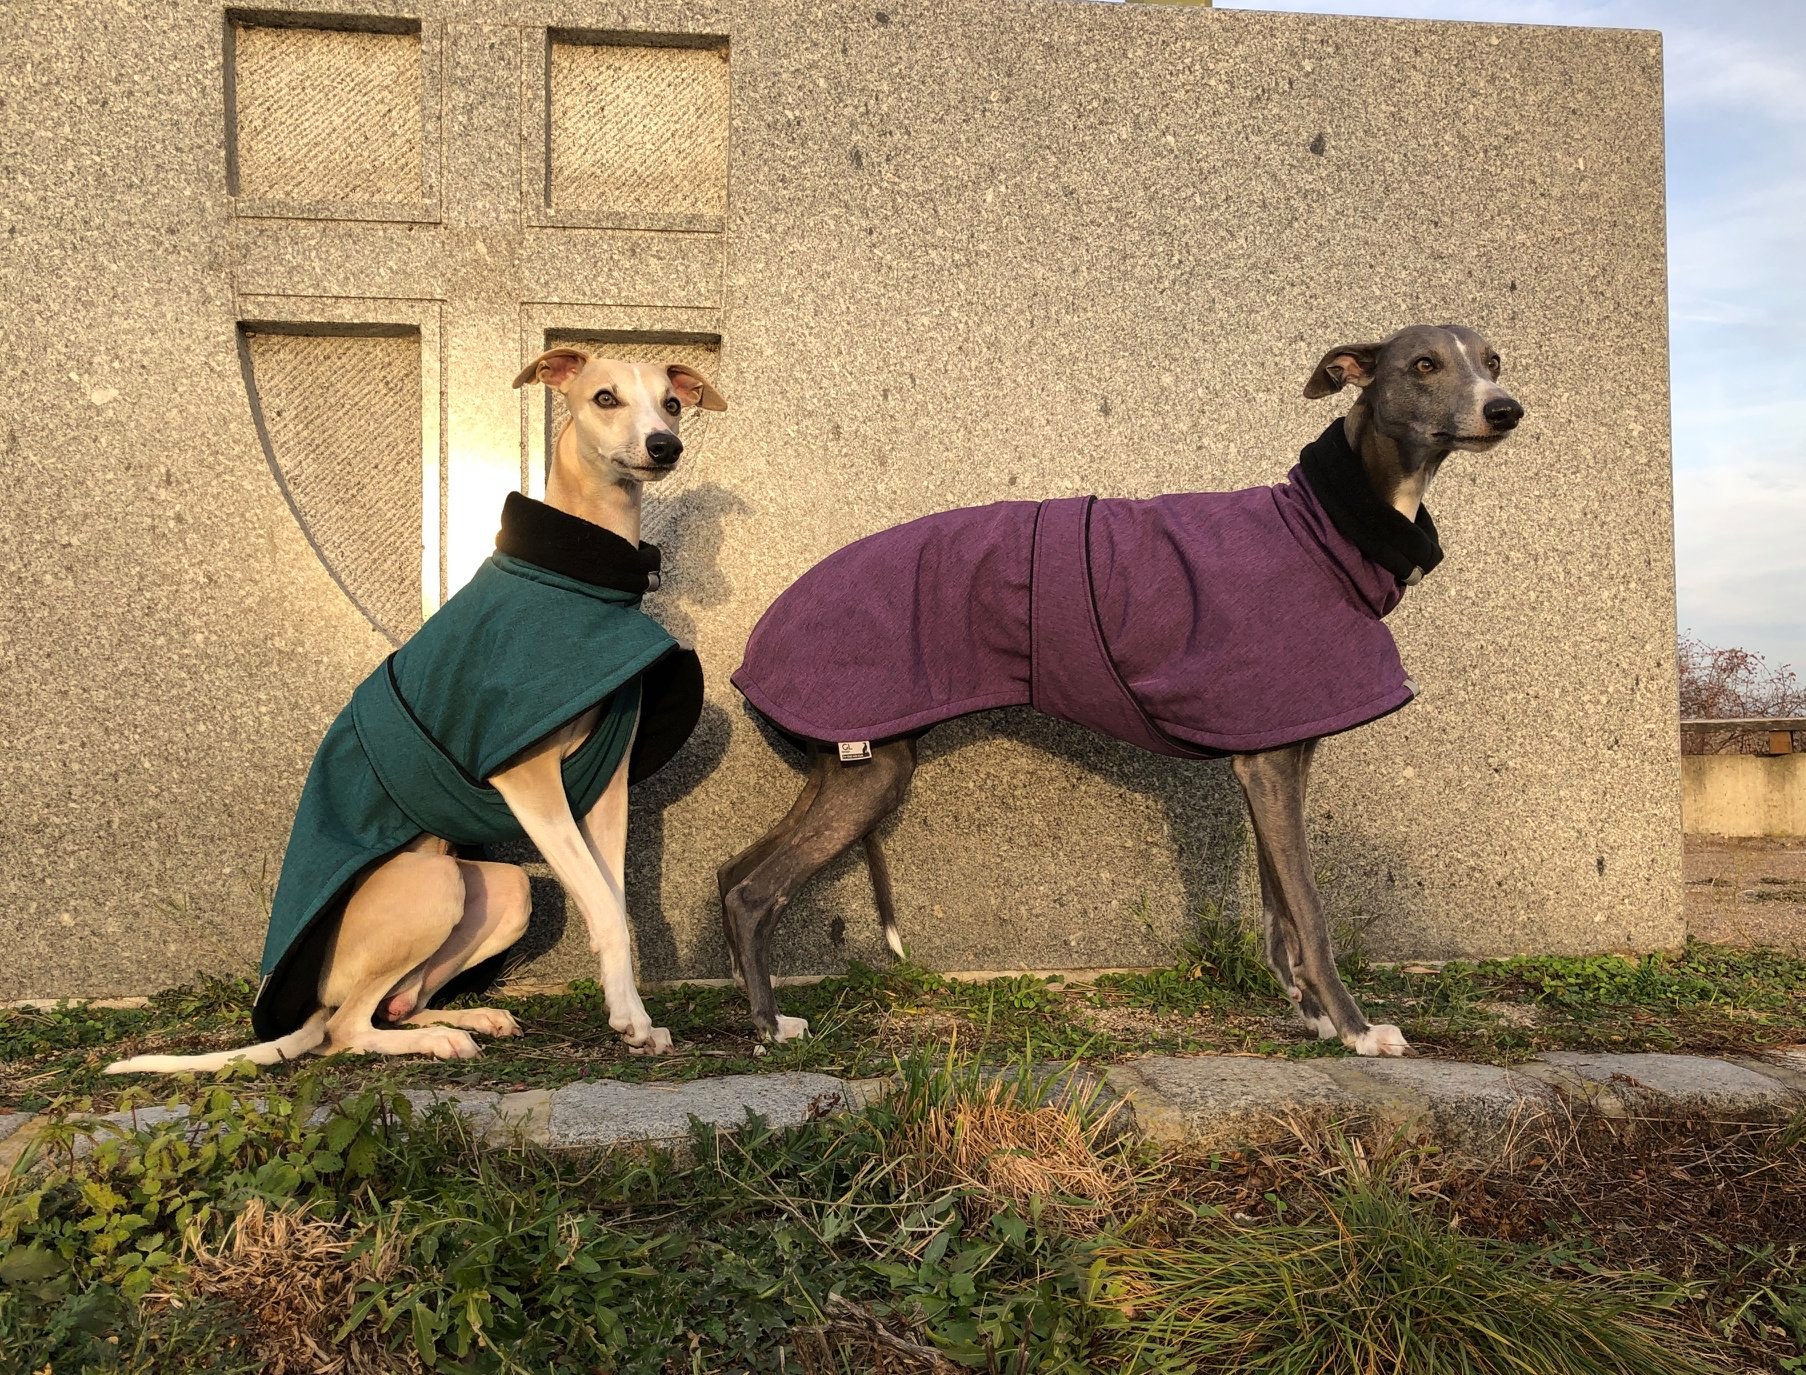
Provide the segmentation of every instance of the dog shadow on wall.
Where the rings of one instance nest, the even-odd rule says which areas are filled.
[[[1070,830],[1123,824],[1109,797],[1113,791],[1149,800],[1153,807],[1123,806],[1140,826],[1158,816],[1164,836],[1151,842],[1150,869],[1168,869],[1179,883],[1181,911],[1153,911],[1149,924],[1164,936],[1188,937],[1198,913],[1215,908],[1232,917],[1259,918],[1246,908],[1249,831],[1239,790],[1225,765],[1186,763],[1154,756],[1075,724],[1020,707],[982,712],[937,726],[923,737],[912,794],[879,831],[888,840],[900,823],[918,831],[902,853],[888,843],[903,939],[916,949],[929,950],[963,924],[963,967],[1013,967],[1010,933],[973,933],[968,919],[978,913],[953,909],[945,875],[982,868],[992,861],[1018,872],[1069,867],[1075,854],[1029,853],[1043,842],[1025,837],[1007,796],[1000,805],[995,782],[1023,784],[1039,802],[1058,789],[1057,775],[1083,772],[1107,785],[1074,803]],[[819,953],[825,940],[835,955],[887,961],[858,846],[838,857],[802,892],[773,941],[774,964],[794,966],[800,952]],[[1124,910],[1144,895],[1134,876],[1108,880],[1120,902],[1117,912],[1091,924],[1099,940],[1069,962],[1074,968],[1143,963],[1151,938]],[[776,817],[803,782],[802,755],[743,704],[748,727],[760,731],[794,772],[774,793],[771,816],[759,818],[761,829]],[[841,878],[850,875],[857,910],[843,911],[834,896]],[[1024,747],[1028,756],[1002,760],[985,748],[998,740]],[[919,826],[927,820],[935,827],[931,850],[924,850]],[[1058,968],[1061,959],[1039,952],[1032,963]],[[936,866],[936,878],[911,882],[926,864]],[[973,769],[973,751],[985,751],[983,771]],[[1000,781],[986,774],[999,762],[1006,771]],[[937,898],[928,896],[937,879],[943,889]],[[937,903],[947,908],[945,917],[929,911]]]

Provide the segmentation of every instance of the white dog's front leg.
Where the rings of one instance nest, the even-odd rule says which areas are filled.
[[[571,814],[563,791],[560,751],[555,747],[542,749],[497,773],[490,779],[585,917],[593,950],[597,953],[610,1024],[635,1054],[662,1054],[672,1049],[669,1032],[652,1025],[635,985],[623,882],[628,761],[632,743],[612,779],[581,828]],[[599,839],[589,839],[593,819]]]
[[[600,957],[601,975],[613,1028],[621,1031],[636,1054],[660,1054],[671,1050],[668,1030],[653,1027],[636,988],[625,894],[625,863],[628,820],[628,774],[633,737],[606,789],[579,825],[589,853],[606,886],[610,899],[607,918],[603,923],[591,922],[592,947]]]

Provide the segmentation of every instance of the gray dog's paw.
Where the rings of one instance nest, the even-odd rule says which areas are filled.
[[[1366,1031],[1353,1039],[1352,1047],[1360,1056],[1382,1056],[1401,1057],[1410,1054],[1410,1048],[1400,1028],[1392,1024],[1374,1024]]]

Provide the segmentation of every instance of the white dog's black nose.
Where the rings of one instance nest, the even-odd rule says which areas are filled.
[[[659,431],[648,435],[645,442],[645,446],[648,458],[653,464],[664,466],[676,463],[682,452],[683,445],[677,436],[669,431]]]
[[[1500,397],[1487,402],[1483,408],[1483,417],[1493,429],[1499,431],[1509,431],[1517,426],[1523,415],[1523,407],[1513,399],[1508,397]]]

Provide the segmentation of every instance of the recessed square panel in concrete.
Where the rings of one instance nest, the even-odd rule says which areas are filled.
[[[296,202],[417,202],[422,196],[421,34],[268,26],[234,21],[231,47],[236,179],[233,193],[257,199]]]
[[[729,64],[726,46],[633,46],[583,41],[553,33],[548,53],[548,192],[550,209],[664,216],[722,216],[726,212]]]
[[[413,332],[378,335],[247,332],[248,384],[261,425],[269,462],[317,554],[349,597],[392,641],[403,638],[421,625],[423,514],[420,338]]]

